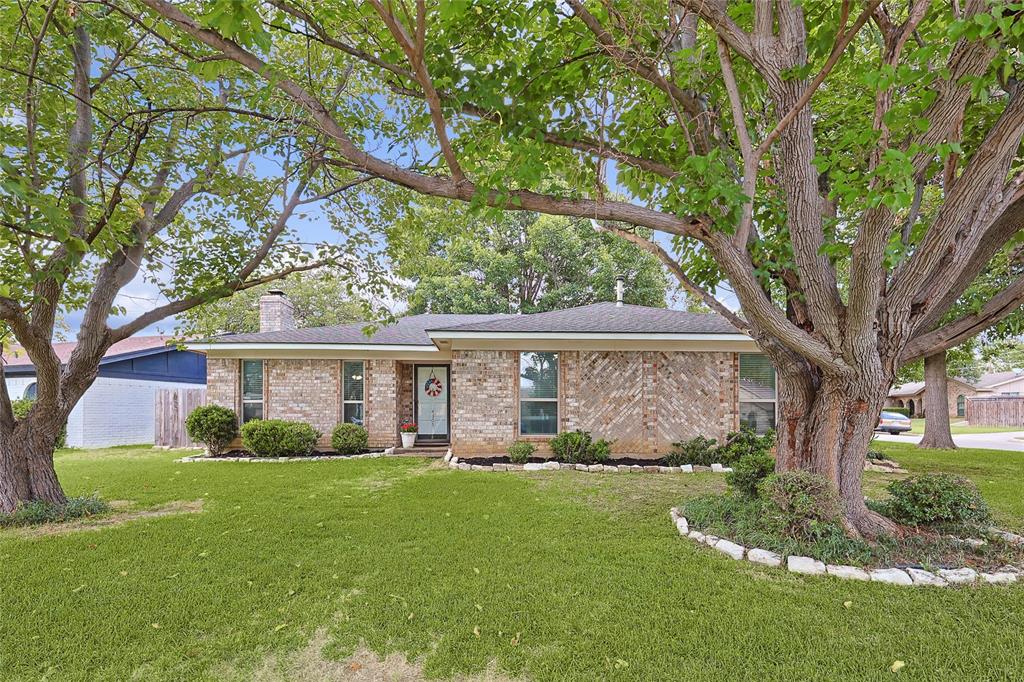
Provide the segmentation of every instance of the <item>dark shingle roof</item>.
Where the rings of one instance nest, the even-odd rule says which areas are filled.
[[[597,333],[620,334],[648,333],[671,334],[736,334],[740,332],[722,317],[716,314],[704,314],[668,309],[629,305],[618,306],[614,303],[599,303],[591,305],[549,312],[519,315],[497,314],[488,315],[424,314],[400,318],[394,324],[380,328],[368,338],[363,331],[364,323],[259,333],[229,334],[210,339],[211,343],[244,343],[410,345],[433,346],[428,331],[538,333]]]
[[[623,334],[646,333],[669,334],[736,334],[741,333],[722,316],[715,314],[704,314],[670,309],[631,305],[618,306],[611,301],[573,308],[533,314],[504,316],[493,320],[434,327],[432,331],[538,333],[606,333]]]
[[[299,343],[324,344],[412,345],[434,346],[425,330],[440,326],[447,326],[491,320],[505,316],[500,315],[448,314],[422,314],[400,318],[393,324],[380,328],[369,337],[364,332],[365,323],[357,323],[335,326],[307,328],[258,333],[229,334],[210,339],[211,343],[275,343],[290,344]]]

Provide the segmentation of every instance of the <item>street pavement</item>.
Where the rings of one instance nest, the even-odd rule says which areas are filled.
[[[981,434],[957,434],[953,436],[954,443],[959,447],[1013,451],[1024,452],[1024,431],[1014,432],[993,433]],[[875,433],[875,440],[891,442],[919,443],[923,436],[908,434],[894,435],[879,433]]]

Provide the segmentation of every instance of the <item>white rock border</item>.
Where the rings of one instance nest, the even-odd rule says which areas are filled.
[[[271,462],[275,463],[286,462],[317,461],[341,461],[359,459],[379,458],[391,453],[384,452],[373,452],[354,455],[320,455],[285,457],[258,457],[254,456],[212,457],[205,455],[199,455],[180,458],[173,460],[177,463],[208,462]]]
[[[691,528],[687,519],[680,514],[675,506],[668,512],[680,536],[714,548],[735,560],[745,559],[750,562],[773,567],[781,567],[784,559],[788,571],[796,574],[817,576],[828,575],[839,579],[876,582],[892,585],[942,587],[961,585],[980,584],[1008,585],[1017,582],[1019,576],[1024,570],[1014,566],[1006,566],[994,572],[980,572],[968,567],[953,569],[939,569],[935,572],[914,568],[887,568],[863,569],[858,567],[841,565],[828,565],[811,557],[793,555],[785,557],[771,551],[759,548],[748,548],[723,538],[706,534]],[[993,528],[992,532],[1015,544],[1021,536]]]
[[[534,462],[522,464],[502,463],[487,465],[470,464],[461,460],[449,451],[443,459],[450,469],[469,471],[499,472],[524,471],[573,470],[588,473],[653,473],[668,474],[695,473],[694,465],[686,465],[675,467],[656,465],[629,465],[575,464],[561,463],[551,460],[543,462]],[[733,468],[716,463],[709,468],[702,468],[699,472],[710,473],[726,473],[731,472]]]

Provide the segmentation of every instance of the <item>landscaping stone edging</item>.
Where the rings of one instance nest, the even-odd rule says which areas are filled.
[[[792,573],[817,576],[826,575],[841,579],[884,583],[893,585],[943,587],[978,583],[1007,585],[1017,582],[1019,576],[1024,570],[1015,566],[1006,566],[994,572],[979,572],[972,568],[942,569],[933,572],[917,568],[888,568],[866,569],[853,566],[827,564],[811,557],[790,555],[785,557],[786,569]],[[734,542],[690,528],[687,519],[679,514],[678,509],[674,507],[670,509],[670,516],[680,535],[714,548],[735,560],[744,560],[771,567],[781,567],[784,557],[777,553],[758,548],[747,548]],[[1024,537],[994,528],[993,532],[1012,544],[1024,544]]]
[[[724,473],[731,472],[732,468],[716,463],[708,467],[685,465],[678,467],[673,467],[657,465],[631,465],[575,464],[561,463],[551,460],[544,462],[537,462],[522,464],[506,464],[480,465],[461,462],[459,457],[455,456],[449,451],[444,457],[443,461],[452,469],[467,471],[484,471],[489,472],[522,471],[571,470],[591,473],[613,473],[617,472],[640,473],[654,473],[671,474],[703,472]]]
[[[256,456],[220,457],[212,457],[205,455],[200,455],[185,457],[173,460],[178,463],[205,462],[265,462],[278,463],[282,462],[352,460],[356,459],[379,458],[391,453],[385,451],[350,455],[321,455],[286,457],[260,457]]]

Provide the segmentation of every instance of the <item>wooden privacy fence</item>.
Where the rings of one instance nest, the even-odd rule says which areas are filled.
[[[155,445],[170,447],[191,447],[196,445],[188,438],[185,427],[185,419],[192,410],[199,406],[205,404],[206,389],[202,388],[157,389],[154,398],[154,431]]]
[[[995,396],[991,397],[980,397],[966,398],[966,418],[969,425],[988,426],[1020,426],[1024,431],[1024,397],[1006,396]]]

